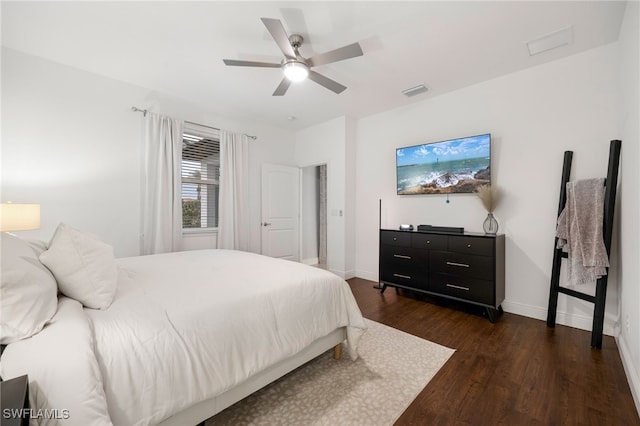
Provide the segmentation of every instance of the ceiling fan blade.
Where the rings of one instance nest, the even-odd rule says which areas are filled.
[[[271,63],[251,61],[237,60],[227,59],[223,59],[224,63],[229,66],[238,66],[259,67],[276,68],[280,68],[282,65],[278,63]]]
[[[261,18],[263,23],[280,49],[287,58],[292,59],[296,59],[296,54],[294,50],[289,41],[288,36],[280,20],[268,18]]]
[[[291,82],[292,81],[287,78],[285,76],[279,85],[274,92],[272,96],[283,96],[286,92],[290,86]]]
[[[335,62],[355,57],[362,56],[363,52],[358,42],[348,45],[331,51],[316,55],[308,59],[307,61],[310,66],[316,66]]]
[[[322,75],[314,71],[310,70],[309,73],[308,78],[315,82],[336,93],[339,94],[344,91],[346,87],[329,78]]]

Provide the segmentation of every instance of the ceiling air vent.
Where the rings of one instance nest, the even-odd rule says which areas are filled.
[[[410,97],[423,93],[427,92],[427,87],[422,84],[412,87],[408,89],[402,90],[402,94],[406,95],[404,96]]]
[[[529,51],[530,56],[532,56],[546,51],[572,43],[573,39],[573,28],[571,26],[561,30],[551,33],[539,38],[526,43]]]

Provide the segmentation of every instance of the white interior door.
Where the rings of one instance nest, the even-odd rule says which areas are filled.
[[[261,239],[261,248],[262,254],[273,257],[299,261],[299,208],[300,186],[299,169],[295,167],[270,164],[262,164],[262,183],[261,202],[262,206]]]

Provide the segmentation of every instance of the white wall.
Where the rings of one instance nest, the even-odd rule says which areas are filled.
[[[346,198],[349,185],[347,181],[347,139],[350,120],[345,117],[341,117],[300,131],[296,135],[295,158],[298,166],[304,167],[310,165],[327,164],[327,269],[344,278],[354,277],[354,265],[347,263],[350,259],[347,255],[347,240],[346,225],[350,220],[354,220],[355,209],[348,210],[348,202]]]
[[[640,3],[630,2],[627,6],[619,42],[551,63],[486,82],[435,98],[363,119],[358,122],[356,172],[356,275],[377,281],[378,229],[377,202],[383,200],[382,227],[395,228],[401,223],[461,226],[479,233],[485,213],[475,195],[455,195],[447,205],[444,196],[399,197],[395,193],[395,148],[486,132],[493,133],[493,183],[502,190],[503,197],[496,211],[501,231],[506,234],[506,311],[546,320],[553,243],[563,151],[574,150],[572,180],[606,175],[609,140],[623,139],[618,198],[605,317],[605,333],[615,335],[636,405],[640,409],[640,261],[638,213],[640,209],[640,113],[639,109]],[[593,304],[560,295],[557,323],[590,330]]]
[[[41,203],[41,230],[24,232],[25,236],[49,240],[58,223],[62,221],[100,236],[115,247],[117,255],[123,256],[139,254],[141,178],[140,116],[131,112],[130,107],[143,99],[146,93],[142,89],[123,85],[119,82],[102,78],[3,48],[2,55],[2,201]]]
[[[357,231],[356,238],[357,276],[378,280],[378,198],[383,202],[382,226],[395,229],[400,223],[460,226],[469,231],[481,232],[486,213],[475,194],[452,195],[448,205],[444,195],[396,196],[395,148],[488,132],[492,133],[492,180],[504,195],[495,212],[501,232],[506,234],[506,300],[502,307],[507,311],[546,320],[553,244],[564,149],[574,151],[573,179],[606,175],[609,141],[620,136],[617,127],[616,63],[618,50],[614,44],[479,84],[448,94],[363,119],[358,122],[356,195]],[[590,330],[594,305],[562,295],[558,307],[558,322]],[[617,303],[618,287],[614,278],[609,287],[606,315],[606,331],[611,335],[618,314]]]
[[[356,178],[357,174],[356,163],[357,121],[349,117],[345,117],[345,169],[344,173],[345,177],[345,227],[344,231],[345,259],[345,277],[350,278],[356,276],[356,223],[358,219],[356,208]]]
[[[492,177],[504,196],[496,211],[501,231],[506,234],[506,300],[503,306],[506,311],[545,320],[547,312],[552,253],[563,156],[565,150],[574,150],[572,180],[606,175],[610,139],[623,139],[618,199],[605,318],[605,334],[615,335],[638,410],[640,406],[640,228],[637,221],[640,208],[640,113],[639,109],[640,3],[628,2],[619,42],[564,59],[482,83],[445,95],[362,119],[357,123],[356,192],[356,275],[376,281],[378,277],[378,199],[382,199],[382,227],[395,228],[401,223],[463,226],[467,230],[480,232],[485,213],[475,195],[455,195],[447,205],[445,196],[396,196],[395,148],[487,132],[493,135]],[[557,322],[591,331],[593,304],[560,295]],[[593,285],[579,290],[593,293]]]
[[[113,246],[118,257],[140,254],[140,241],[142,158],[142,114],[131,112],[131,105],[190,121],[259,136],[250,146],[250,250],[260,252],[260,163],[265,162],[293,163],[294,133],[262,125],[226,119],[205,108],[146,89],[103,77],[12,50],[2,48],[2,168],[1,199],[5,201],[41,203],[41,230],[21,232],[20,236],[49,240],[59,221],[92,232]],[[215,247],[215,234],[192,236],[186,243],[188,248]]]
[[[619,201],[620,211],[619,219],[620,239],[617,248],[619,253],[620,303],[621,332],[617,341],[637,408],[640,412],[640,313],[640,229],[638,219],[640,208],[640,175],[638,167],[640,163],[640,86],[639,82],[640,70],[640,2],[628,2],[619,38],[620,58],[614,65],[620,74],[618,90],[620,94],[620,104],[618,117],[622,140]]]

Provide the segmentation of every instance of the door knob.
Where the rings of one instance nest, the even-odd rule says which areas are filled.
[[[266,227],[266,226],[270,226],[271,224],[272,223],[265,222],[261,224]]]

